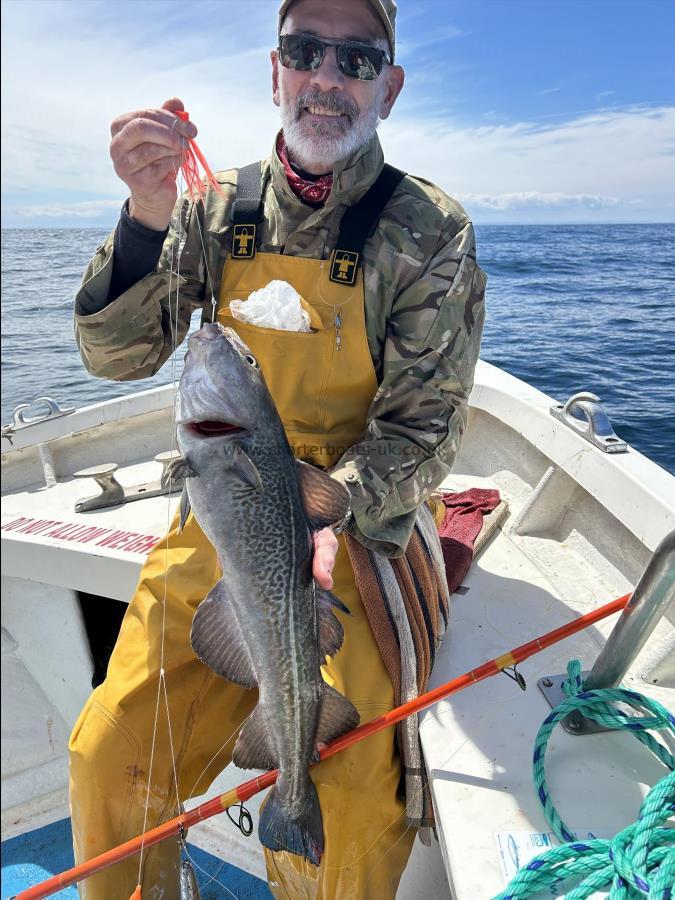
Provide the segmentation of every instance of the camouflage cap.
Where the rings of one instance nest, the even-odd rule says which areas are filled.
[[[382,22],[384,26],[391,50],[391,61],[393,64],[394,59],[395,45],[395,20],[397,9],[397,5],[396,0],[367,0]],[[279,14],[279,33],[280,33],[284,18],[290,7],[295,0],[284,0],[280,5]]]

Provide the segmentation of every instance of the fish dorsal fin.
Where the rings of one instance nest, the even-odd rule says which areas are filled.
[[[262,705],[259,703],[255,708],[249,718],[245,721],[233,750],[232,759],[235,765],[241,768],[273,769],[277,767],[279,763],[278,756]]]
[[[199,659],[219,675],[246,688],[257,687],[257,681],[240,627],[234,614],[223,579],[220,579],[199,606],[193,618],[190,640],[192,646]]]
[[[346,488],[322,470],[296,459],[296,471],[301,498],[310,529],[314,531],[327,527],[341,521],[348,512],[350,496]]]
[[[360,719],[359,713],[349,700],[329,685],[324,682],[323,687],[323,695],[317,728],[316,743],[327,743],[358,726]]]

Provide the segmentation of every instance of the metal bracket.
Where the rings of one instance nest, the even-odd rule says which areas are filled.
[[[30,403],[22,404],[14,408],[12,423],[2,426],[1,435],[12,443],[12,435],[17,431],[26,427],[70,414],[76,411],[75,407],[60,408],[59,403],[48,397],[39,397]],[[47,404],[47,412],[42,414],[29,417],[26,416],[26,412],[32,409],[41,403]]]
[[[616,435],[598,396],[589,392],[580,392],[569,398],[565,404],[556,404],[550,408],[550,412],[554,417],[579,434],[595,446],[607,453],[628,452],[628,445]]]
[[[555,708],[569,698],[562,688],[562,684],[568,678],[567,673],[545,676],[537,681],[538,686],[551,708]],[[560,722],[565,731],[574,735],[579,735],[603,732],[612,730],[598,724],[575,711]],[[589,671],[585,671],[581,674],[584,679],[588,676]]]
[[[171,461],[180,455],[179,451],[167,451],[155,455],[154,460],[162,464],[162,473],[159,480],[136,485],[126,489],[117,481],[114,474],[119,467],[114,463],[107,463],[81,470],[72,474],[74,478],[93,478],[101,488],[101,493],[85,498],[75,503],[75,512],[82,513],[124,504],[133,501],[171,494],[178,494],[182,488],[183,480],[173,481],[165,486],[161,485]]]
[[[574,735],[583,735],[608,732],[616,730],[601,725],[588,718],[578,711],[574,711],[560,722],[565,731]],[[568,678],[567,673],[545,676],[537,681],[538,686],[551,708],[555,708],[569,697],[562,688],[563,682]],[[619,702],[613,703],[620,712],[628,716],[635,717],[636,713],[629,705]],[[581,673],[585,683],[591,671],[587,670]]]

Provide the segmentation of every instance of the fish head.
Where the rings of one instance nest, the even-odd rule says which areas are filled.
[[[247,346],[233,329],[225,327],[218,323],[206,323],[190,337],[183,372],[180,379],[178,395],[177,424],[182,443],[211,439],[227,440],[251,437],[263,422],[268,422],[276,413],[265,381],[257,361]]]

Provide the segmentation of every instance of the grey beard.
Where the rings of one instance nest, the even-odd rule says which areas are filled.
[[[331,170],[337,162],[350,156],[369,142],[374,135],[380,122],[378,112],[380,105],[380,96],[376,98],[371,107],[354,118],[353,111],[328,100],[306,95],[295,106],[283,100],[281,107],[281,119],[285,141],[291,158],[299,167],[316,166],[325,166],[325,171]],[[323,135],[316,133],[309,136],[303,133],[299,120],[299,116],[304,106],[315,104],[348,114],[353,122],[347,132],[342,136]]]

